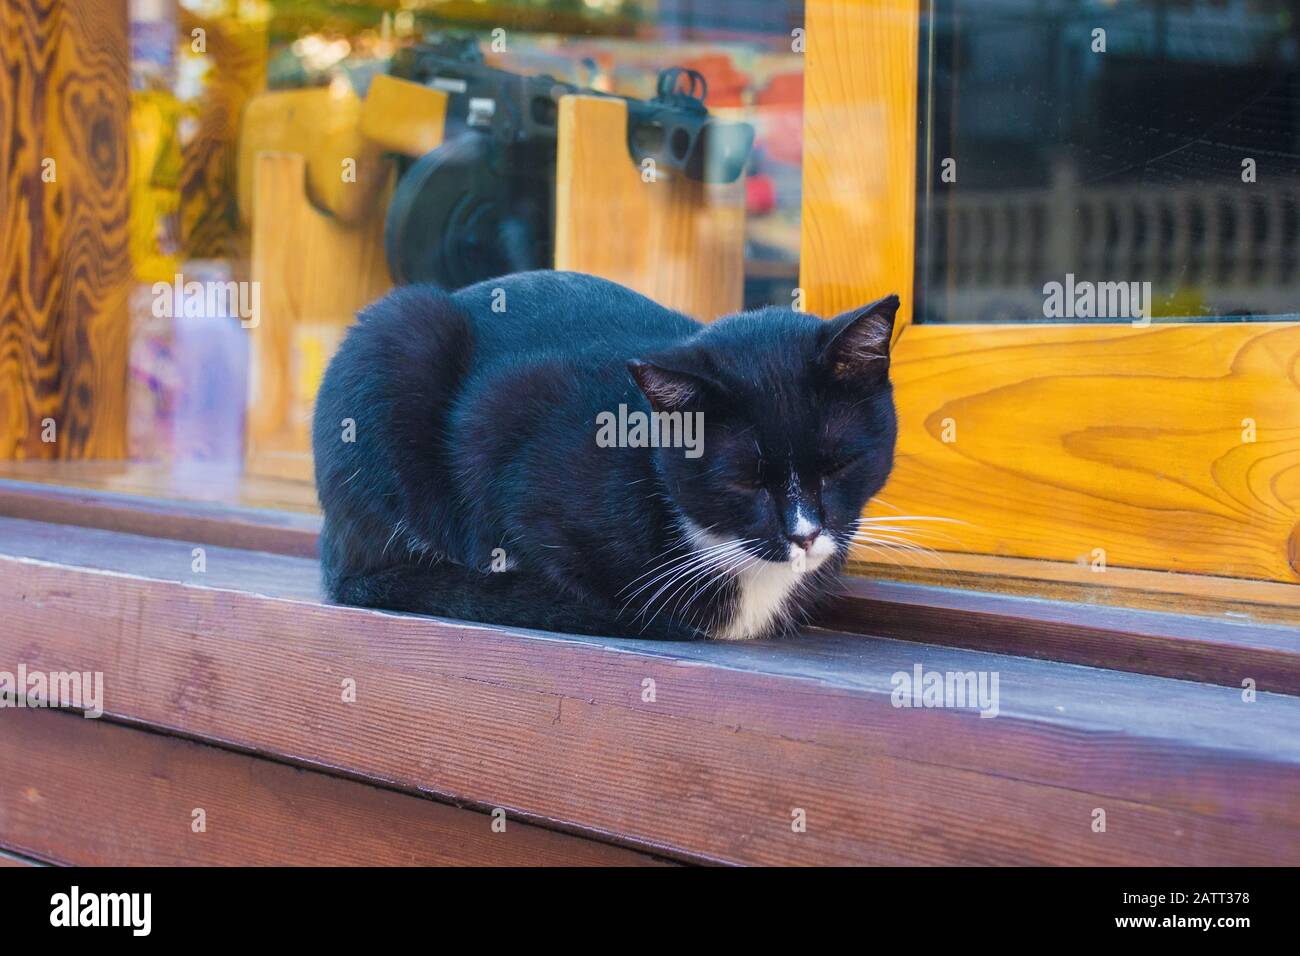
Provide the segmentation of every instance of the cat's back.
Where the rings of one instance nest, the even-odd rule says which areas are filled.
[[[518,273],[482,282],[456,292],[452,298],[468,318],[473,329],[476,365],[490,365],[501,359],[516,364],[531,357],[630,357],[679,343],[703,329],[699,323],[617,283],[582,273],[549,270]]]

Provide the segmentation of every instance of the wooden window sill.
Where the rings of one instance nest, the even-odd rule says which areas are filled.
[[[80,512],[54,493],[37,520],[0,517],[0,669],[103,671],[107,722],[187,738],[265,769],[287,764],[314,770],[332,782],[377,786],[464,807],[485,828],[494,807],[519,823],[656,858],[735,863],[891,863],[1296,864],[1300,856],[1300,699],[1269,684],[1295,677],[1284,628],[1254,626],[1193,638],[1194,654],[1170,650],[1185,619],[1142,611],[1089,628],[1086,609],[1007,597],[962,611],[951,593],[914,586],[863,583],[838,611],[863,634],[820,627],[783,642],[670,644],[549,634],[322,605],[313,558],[230,546],[250,531],[206,513],[200,526],[154,502],[133,519],[129,502],[91,499]],[[892,674],[926,670],[999,674],[999,715],[987,720],[972,709],[894,707]],[[1126,658],[1107,668],[1036,659],[1037,655],[1098,657],[1113,640]],[[11,780],[0,786],[0,820],[32,819],[14,812],[24,788]],[[1212,667],[1221,685],[1133,671]],[[37,509],[30,489],[0,489],[0,510]],[[0,846],[42,858],[42,850],[0,829]],[[1238,674],[1257,680],[1258,700],[1244,703]],[[205,546],[207,573],[191,573],[191,548]],[[292,541],[312,531],[278,515]],[[134,521],[155,522],[151,536],[121,530]],[[357,681],[357,702],[342,702],[342,683]],[[1097,809],[1106,810],[1107,832],[1092,832]],[[80,725],[60,714],[37,714],[41,721]],[[802,809],[807,832],[794,833],[790,822]],[[117,729],[97,725],[83,733],[110,737]]]
[[[868,578],[853,574],[843,578],[843,595],[818,622],[829,629],[1033,657],[1236,687],[1248,676],[1261,688],[1300,695],[1300,629],[1300,588],[1268,583],[1247,612],[1181,614],[970,589],[978,580],[962,577],[963,588]],[[139,490],[157,487],[155,479],[130,493],[0,477],[0,516],[4,516],[297,557],[315,558],[320,525],[318,513],[236,505],[215,501],[164,499],[141,494]],[[1115,572],[1140,582],[1153,572]]]

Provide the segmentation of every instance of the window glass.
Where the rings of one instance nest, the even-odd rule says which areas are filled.
[[[200,461],[217,468],[310,481],[308,421],[319,377],[354,312],[395,283],[426,280],[450,288],[520,269],[552,267],[567,247],[569,267],[609,276],[664,301],[665,290],[704,286],[675,305],[708,321],[723,312],[793,301],[798,281],[802,114],[802,3],[767,0],[533,0],[343,3],[306,0],[139,0],[131,4],[133,167],[131,202],[133,271],[129,452],[135,460]],[[582,91],[628,98],[628,127],[585,126],[578,138],[579,173],[567,174],[556,165],[560,95]],[[637,204],[586,200],[621,175],[630,194],[689,179],[681,202],[648,218]],[[445,120],[435,120],[430,102],[402,93],[370,111],[386,78],[399,78],[447,94]],[[255,286],[266,325],[252,325],[239,298],[210,296],[228,285],[238,293]],[[278,159],[265,171],[260,155],[301,154],[304,170]],[[278,177],[258,208],[259,175]],[[183,292],[190,282],[204,294],[201,304]],[[735,267],[703,262],[715,253]]]
[[[1294,318],[1300,302],[1300,74],[1297,69],[1300,27],[1294,3],[1283,0],[934,0],[922,11],[917,286],[919,322],[1234,321]]]

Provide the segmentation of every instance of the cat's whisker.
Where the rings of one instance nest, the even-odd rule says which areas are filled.
[[[932,558],[951,570],[950,566],[938,551],[904,539],[855,535],[851,540],[853,545],[876,551],[883,549],[890,552],[898,552],[912,554],[924,555],[928,558]],[[895,558],[895,563],[901,565]]]
[[[691,572],[681,575],[676,582],[669,582],[668,588],[677,582],[677,587],[664,600],[647,625],[672,603],[672,598],[680,593],[692,593],[691,600],[710,586],[727,576],[729,566],[752,550],[747,546],[760,539],[752,538],[732,542],[733,550],[713,559]],[[693,582],[703,578],[695,593],[683,589],[689,589]],[[647,612],[658,596],[658,592],[646,605]],[[677,608],[681,610],[679,597]]]
[[[682,601],[688,597],[687,604],[725,574],[725,566],[733,557],[733,552],[728,552],[714,561],[709,562],[698,568],[690,574],[683,577],[677,587],[664,598],[663,607],[673,606],[675,612],[682,610]],[[740,549],[734,553],[736,557],[744,553],[744,549]],[[697,588],[693,585],[696,581],[700,582]]]
[[[685,606],[689,607],[691,602],[703,594],[708,586],[734,576],[742,572],[756,561],[761,560],[761,556],[755,549],[746,549],[745,553],[739,556],[724,567],[720,568],[718,574],[706,581],[696,588],[689,601],[685,602]],[[710,612],[716,617],[717,611],[706,604],[691,618],[690,626],[695,629],[697,620],[703,625],[705,621],[701,620],[702,615]]]
[[[689,560],[664,571],[629,595],[619,611],[620,616],[628,610],[641,594],[658,585],[659,587],[644,603],[637,617],[644,616],[650,606],[662,593],[686,576],[699,568],[709,566],[711,558],[696,555]]]
[[[681,575],[667,586],[666,593],[660,606],[660,610],[672,607],[680,608],[674,604],[674,598],[680,599],[692,591],[693,583],[698,580],[705,588],[710,581],[715,579],[718,561],[722,561],[731,555],[730,551],[715,561],[704,562],[685,574]],[[648,604],[647,609],[653,603],[653,599]]]
[[[686,548],[685,552],[669,559],[645,572],[629,583],[619,592],[619,596],[629,588],[646,577],[677,562],[689,559],[699,554],[717,549],[721,549],[732,546],[735,542],[724,542],[702,551],[692,550],[685,544],[674,545],[674,548]]]
[[[958,519],[937,516],[899,515],[890,516],[858,517],[853,526],[856,532],[868,532],[887,531],[904,532],[912,534],[924,534],[931,537],[938,537],[953,544],[961,544],[958,540],[924,524],[925,523],[940,523],[962,525],[969,525],[969,522]],[[905,523],[919,523],[923,523],[920,527],[909,527],[905,529],[898,525]]]
[[[691,555],[691,560],[683,566],[676,566],[664,572],[640,588],[629,597],[619,615],[629,606],[636,596],[651,587],[665,576],[669,579],[651,597],[646,603],[639,617],[643,617],[661,594],[701,567],[707,568],[723,556],[742,547],[742,542],[728,542],[723,545],[716,546]]]
[[[907,548],[924,549],[928,550],[927,546],[906,536],[889,534],[881,535],[863,535],[859,534],[854,536],[852,540],[871,543],[886,544]]]
[[[757,549],[747,546],[739,553],[730,557],[715,567],[715,574],[701,583],[696,589],[689,601],[685,602],[687,606],[712,585],[728,580],[758,559],[759,555]],[[752,544],[759,539],[748,539],[747,544]]]
[[[864,534],[891,533],[903,535],[918,535],[932,537],[944,537],[950,540],[956,540],[943,531],[928,525],[909,524],[901,523],[901,519],[894,519],[900,523],[882,521],[856,524],[853,528],[851,534]]]
[[[897,566],[903,568],[903,563],[887,551],[881,548],[862,542],[856,542],[857,547],[864,548],[874,553],[878,553]]]
[[[903,540],[937,541],[959,546],[960,540],[951,535],[930,529],[906,528],[887,526],[875,526],[870,529],[871,534],[893,535]],[[855,534],[863,534],[868,532],[860,531]]]
[[[969,525],[969,522],[959,519],[938,516],[908,515],[897,514],[899,515],[873,516],[862,516],[855,520],[855,526],[871,525],[881,523],[908,522],[936,522]]]
[[[734,542],[728,542],[700,551],[689,551],[668,561],[647,573],[653,575],[650,579],[641,584],[629,597],[629,601],[647,588],[652,586],[663,578],[683,570],[685,566],[693,564],[702,558],[706,559],[715,554],[723,553],[736,546]],[[625,591],[647,576],[643,575],[623,589]]]
[[[679,550],[683,551],[683,553],[670,558],[640,575],[626,586],[624,590],[643,578],[647,575],[676,561],[689,556],[696,552],[691,547],[689,542],[684,536],[663,552],[653,558],[649,559],[646,563],[663,558],[672,552]],[[702,530],[708,532],[717,525],[711,525]],[[717,546],[724,546],[725,542]]]

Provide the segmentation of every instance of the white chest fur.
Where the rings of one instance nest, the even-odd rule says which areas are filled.
[[[787,605],[801,575],[808,572],[790,562],[778,563],[758,561],[737,574],[738,599],[731,619],[715,629],[714,637],[724,640],[743,640],[755,637],[766,631],[780,618],[788,614]]]
[[[817,569],[835,550],[828,535],[824,535],[815,543],[811,553],[796,559],[796,549],[791,545],[788,560],[781,562],[762,560],[741,563],[741,569],[735,575],[737,598],[735,606],[727,619],[712,626],[712,637],[723,640],[747,640],[762,636],[783,619],[791,616],[791,604],[801,577]],[[694,547],[700,551],[727,546],[728,540],[700,528],[688,519],[683,519],[683,526]],[[734,551],[721,560],[719,564],[734,563]]]

